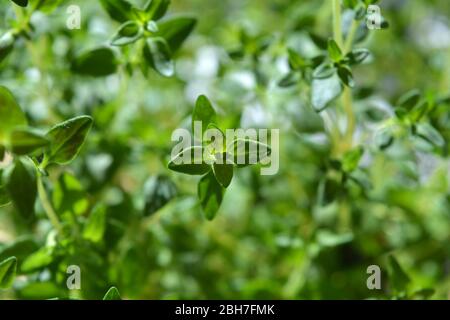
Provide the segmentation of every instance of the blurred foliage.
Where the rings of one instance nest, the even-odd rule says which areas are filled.
[[[175,0],[131,1],[114,0],[2,1],[0,5],[0,165],[0,297],[7,299],[258,299],[448,299],[450,292],[450,159],[450,6],[447,0],[412,1],[400,0],[345,0],[336,12],[336,0]],[[204,217],[197,196],[198,177],[178,174],[167,169],[172,148],[171,133],[179,127],[189,128],[197,96],[208,96],[224,128],[280,128],[280,172],[274,176],[260,176],[258,165],[235,171],[217,215],[211,222]],[[367,6],[378,1],[383,15],[383,29],[368,31],[364,19]],[[382,290],[369,290],[366,285],[368,266],[381,266]],[[69,265],[80,266],[81,290],[66,289]],[[74,12],[72,4],[81,8],[81,29],[68,29],[67,22]],[[333,24],[337,15],[341,15],[341,23]]]

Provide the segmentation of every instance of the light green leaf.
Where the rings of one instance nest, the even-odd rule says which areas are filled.
[[[111,287],[108,291],[103,298],[103,300],[122,300],[119,292],[117,288],[115,287]]]
[[[47,133],[47,137],[50,141],[50,148],[45,154],[45,160],[48,163],[66,164],[72,161],[76,157],[80,150],[93,123],[93,119],[88,116],[79,116],[59,124],[54,127]]]
[[[358,166],[361,159],[364,153],[364,148],[360,146],[345,153],[343,157],[342,163],[342,167],[345,172],[351,172],[355,170]]]
[[[312,83],[312,104],[315,110],[319,112],[325,109],[329,104],[331,102],[338,97],[339,97],[343,90],[343,88],[338,76],[335,73],[333,76],[325,79],[314,79]]]
[[[174,63],[171,57],[172,55],[171,51],[166,41],[160,37],[155,38],[148,38],[144,47],[144,56],[147,62],[152,68],[165,77],[170,77],[174,75],[175,69]]]
[[[4,143],[8,141],[10,133],[18,126],[27,126],[27,121],[25,115],[18,104],[13,95],[6,87],[0,85],[0,117],[1,121],[0,130],[0,143]]]
[[[11,257],[1,262],[0,263],[0,289],[6,289],[10,287],[15,279],[17,266],[17,261],[16,257]]]
[[[266,144],[254,140],[248,139],[235,139],[231,145],[227,146],[228,153],[232,147],[233,152],[233,163],[239,167],[243,167],[259,163],[262,160],[270,156],[272,151],[270,147]]]
[[[446,145],[445,144],[445,140],[442,136],[439,131],[434,128],[431,124],[427,123],[421,123],[417,125],[417,129],[416,134],[421,138],[425,140],[430,143],[436,147],[441,148]]]
[[[225,189],[222,187],[216,179],[212,171],[202,177],[198,185],[198,195],[202,209],[205,215],[208,220],[212,220],[216,215],[216,214],[219,209],[223,199]]]
[[[93,242],[96,243],[100,242],[103,238],[104,233],[106,224],[105,225],[106,219],[106,207],[99,205],[94,208],[86,223],[83,233],[83,238],[84,238]]]
[[[52,253],[52,249],[47,247],[43,247],[29,256],[24,261],[21,266],[21,273],[31,273],[42,269],[50,265],[54,260]]]
[[[42,134],[34,130],[27,128],[21,129],[16,129],[12,132],[10,137],[9,148],[14,154],[21,155],[25,155],[30,154],[49,145],[49,140]]]
[[[332,61],[333,60],[335,62],[339,62],[342,58],[342,52],[335,40],[331,39],[329,39],[328,42],[328,53]]]

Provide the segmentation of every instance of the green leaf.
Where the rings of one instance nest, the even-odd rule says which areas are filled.
[[[335,73],[332,77],[324,79],[314,79],[312,83],[312,102],[313,108],[318,112],[324,110],[329,104],[331,102],[338,97],[339,97],[343,90],[341,82],[338,76]]]
[[[13,2],[19,6],[23,7],[27,7],[28,5],[28,0],[12,0],[12,2]]]
[[[161,175],[151,176],[145,183],[144,186],[144,195],[145,201],[144,216],[148,216],[158,211],[177,195],[178,191],[176,186],[168,177]]]
[[[409,285],[410,279],[408,275],[407,275],[393,255],[389,255],[388,260],[388,270],[391,284],[396,291],[399,292],[404,292],[407,288],[408,283]]]
[[[268,157],[272,152],[271,148],[267,145],[258,141],[253,140],[249,139],[239,139],[234,140],[227,148],[233,148],[233,163],[239,167],[244,167],[250,165],[259,163],[262,160]]]
[[[10,54],[13,49],[15,41],[15,37],[11,31],[7,31],[0,39],[0,63]]]
[[[115,287],[111,287],[108,291],[103,298],[103,300],[122,300],[119,292],[117,288]]]
[[[24,155],[31,154],[39,149],[40,149],[49,145],[49,140],[42,134],[31,129],[25,128],[21,129],[17,129],[12,132],[10,138],[9,147],[11,151],[15,154],[20,155]]]
[[[343,157],[342,163],[342,167],[345,172],[351,172],[355,170],[358,166],[361,159],[364,153],[364,148],[360,146],[356,148],[345,153]]]
[[[290,87],[296,84],[300,81],[301,77],[300,73],[298,72],[290,72],[285,76],[278,82],[278,86],[284,88]]]
[[[403,95],[399,98],[396,104],[396,106],[403,108],[407,110],[410,110],[416,106],[419,102],[422,96],[419,90],[415,89],[410,91],[409,91]]]
[[[15,279],[17,266],[17,261],[16,257],[11,257],[1,262],[0,263],[0,289],[6,289],[10,287]]]
[[[216,124],[216,112],[212,106],[212,105],[208,98],[204,95],[200,95],[197,99],[192,115],[192,132],[196,133],[195,132],[194,127],[194,121],[200,121],[202,124],[202,132],[204,133],[207,129],[210,124]],[[202,137],[196,137],[197,139],[202,140]]]
[[[13,166],[9,168],[5,174],[6,182],[5,186],[12,201],[19,214],[26,220],[30,220],[34,215],[34,207],[37,195],[36,174],[36,170],[34,164],[29,160],[24,159],[24,160],[19,159],[15,161]]]
[[[384,150],[391,146],[394,141],[394,137],[392,132],[393,131],[388,128],[384,128],[376,133],[374,141],[377,146],[380,150]]]
[[[198,186],[198,195],[202,209],[207,219],[211,220],[215,217],[218,210],[222,202],[225,190],[216,179],[214,174],[212,171],[207,174],[200,179]]]
[[[342,58],[342,52],[335,40],[331,39],[329,39],[328,42],[328,48],[327,46],[329,57],[335,62],[339,62]]]
[[[124,22],[133,18],[132,10],[132,6],[128,1],[122,0],[100,0],[101,4],[103,7],[107,12],[111,18],[119,22]]]
[[[337,72],[339,77],[344,84],[351,88],[355,85],[352,72],[347,66],[340,66]]]
[[[71,66],[71,70],[75,73],[82,75],[98,77],[106,76],[115,73],[117,69],[117,60],[115,55],[113,51],[109,48],[101,47],[83,53],[76,57],[73,61]]]
[[[166,13],[171,2],[170,0],[148,0],[147,4],[145,5],[144,10],[148,15],[148,19],[156,21],[163,17]]]
[[[13,95],[6,87],[0,85],[0,117],[1,121],[0,130],[0,144],[8,141],[10,134],[16,127],[21,126],[27,126],[27,121],[25,115],[18,104]]]
[[[324,79],[329,78],[336,74],[336,68],[332,65],[328,63],[323,63],[314,69],[313,74],[313,78],[316,79]]]
[[[60,175],[56,183],[54,183],[52,195],[52,201],[55,210],[61,218],[63,220],[73,223],[73,217],[85,215],[88,211],[89,207],[89,201],[85,189],[78,179],[72,174],[68,172],[65,172]]]
[[[351,65],[357,65],[362,63],[370,55],[370,51],[366,49],[355,49],[351,51],[351,52],[347,54],[346,58],[348,59],[348,63]]]
[[[168,168],[174,171],[187,174],[194,175],[203,175],[211,170],[211,166],[204,161],[203,156],[203,147],[191,147],[182,151],[169,162]]]
[[[155,70],[163,76],[168,77],[174,76],[175,68],[174,63],[171,57],[172,55],[171,51],[168,44],[165,39],[159,37],[155,38],[147,38],[143,53],[146,60],[149,65]]]
[[[21,273],[30,273],[41,270],[50,265],[54,261],[52,249],[47,247],[44,247],[33,253],[25,259],[21,266]]]
[[[421,123],[417,125],[417,127],[416,134],[423,139],[430,143],[436,147],[441,148],[445,146],[445,140],[440,133],[440,132],[435,129],[431,124],[427,123]]]
[[[320,230],[317,232],[316,239],[317,243],[324,247],[334,247],[345,244],[351,242],[354,238],[353,233],[349,232],[340,234],[331,233],[333,232],[326,230]]]
[[[6,187],[3,182],[3,171],[4,170],[0,169],[0,208],[4,206],[8,205],[11,203],[11,199],[10,198],[7,190]]]
[[[20,260],[24,260],[28,256],[40,248],[36,240],[34,240],[32,236],[21,236],[12,242],[11,242],[4,246],[0,250],[0,260],[3,260],[11,256],[15,256],[18,260],[18,266]]]
[[[217,158],[220,157],[221,163],[215,162],[213,165],[213,171],[216,178],[219,183],[225,188],[227,188],[230,184],[232,180],[233,176],[234,164],[226,158],[227,153],[222,153],[224,154],[220,154],[216,155]]]
[[[48,14],[53,12],[56,8],[60,6],[65,0],[38,0],[40,1],[35,1],[35,3],[33,7],[33,11],[37,11],[38,10]]]
[[[92,211],[87,221],[83,231],[83,238],[95,243],[100,242],[103,238],[105,232],[106,220],[106,208],[101,205],[97,205]]]
[[[181,46],[193,30],[196,24],[196,19],[189,17],[176,17],[167,19],[158,23],[159,30],[157,35],[164,38],[167,42],[170,48],[172,53],[175,53]]]
[[[305,61],[297,52],[290,48],[288,50],[288,59],[291,70],[300,70],[306,66],[306,62]]]
[[[72,161],[76,157],[80,150],[93,123],[93,119],[88,116],[79,116],[59,124],[54,127],[47,133],[47,137],[50,141],[50,148],[45,154],[45,160],[48,163],[66,164]]]
[[[111,45],[116,46],[122,46],[130,44],[135,42],[143,36],[143,29],[137,22],[133,21],[128,21],[121,25],[111,41]]]

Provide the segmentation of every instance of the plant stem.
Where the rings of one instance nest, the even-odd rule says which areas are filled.
[[[59,220],[57,215],[52,206],[47,194],[43,183],[41,174],[39,173],[38,172],[37,182],[38,192],[41,203],[49,219],[54,227],[58,232],[58,233],[62,234],[63,230],[62,226]]]
[[[340,48],[342,48],[343,44],[342,23],[340,0],[332,0],[333,2],[333,29],[334,39]]]
[[[344,48],[343,49],[343,53],[346,54],[351,51],[352,45],[355,37],[358,30],[359,25],[359,21],[355,19],[353,19],[349,32],[345,40]]]

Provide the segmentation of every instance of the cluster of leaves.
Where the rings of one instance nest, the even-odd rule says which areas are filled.
[[[72,71],[81,74],[95,76],[105,76],[115,73],[120,62],[124,63],[125,69],[132,73],[137,65],[145,75],[149,66],[163,76],[168,77],[173,76],[175,67],[174,65],[173,56],[195,27],[196,19],[188,16],[180,16],[164,18],[170,4],[170,0],[150,0],[141,8],[137,8],[125,0],[102,0],[101,3],[111,18],[121,23],[121,24],[111,41],[112,46],[124,47],[122,59],[118,59],[113,49],[108,47],[101,47],[89,50],[77,56],[72,65]],[[133,44],[133,48],[128,48]]]
[[[198,184],[198,197],[206,218],[210,221],[215,217],[224,197],[225,189],[229,187],[232,181],[234,173],[234,169],[237,167],[241,168],[262,160],[266,157],[270,155],[271,151],[270,147],[260,142],[249,139],[236,139],[230,142],[223,139],[220,141],[206,141],[200,137],[196,137],[201,141],[201,145],[188,148],[183,150],[169,162],[168,168],[174,171],[192,175],[203,175]],[[192,114],[192,131],[195,132],[194,127],[195,122],[200,122],[202,125],[202,132],[209,130],[217,130],[220,136],[224,137],[224,135],[217,125],[217,116],[215,110],[206,96],[203,95],[198,97],[195,107]],[[192,159],[190,163],[185,163],[181,160],[187,158]],[[198,153],[201,155],[201,159],[196,159]],[[243,163],[238,162],[238,159],[243,159]],[[231,156],[230,152],[231,147],[233,151]],[[256,159],[252,163],[250,159]]]

